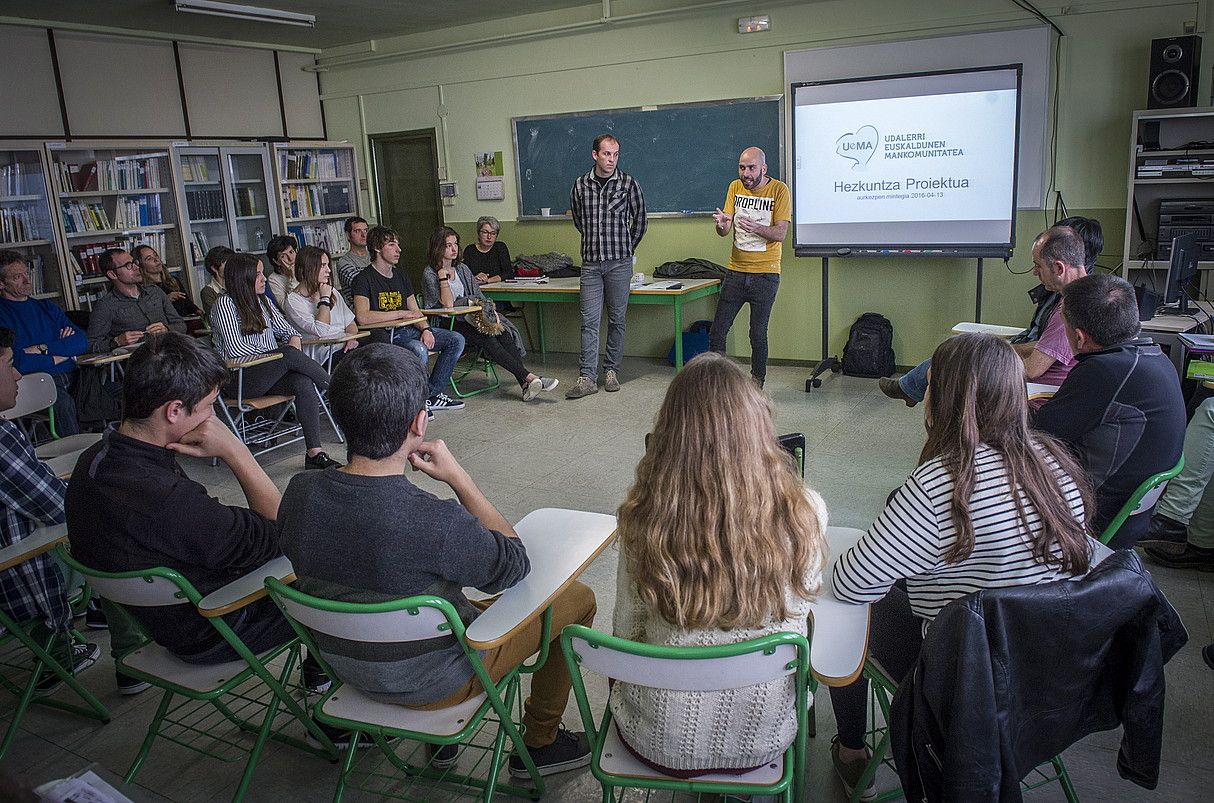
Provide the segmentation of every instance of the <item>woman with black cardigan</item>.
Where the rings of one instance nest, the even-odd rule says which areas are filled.
[[[228,259],[224,268],[225,294],[218,297],[210,314],[214,345],[226,360],[246,359],[278,350],[284,358],[244,369],[243,388],[245,396],[276,394],[294,395],[297,415],[304,434],[306,448],[305,469],[319,469],[342,465],[332,459],[321,449],[320,426],[320,391],[328,388],[329,376],[319,364],[300,350],[301,335],[266,297],[266,283],[262,262],[252,254],[238,253]]]

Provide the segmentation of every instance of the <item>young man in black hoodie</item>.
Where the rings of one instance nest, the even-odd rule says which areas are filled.
[[[1097,537],[1145,478],[1173,467],[1181,455],[1185,431],[1185,408],[1176,371],[1161,349],[1148,338],[1139,337],[1139,322],[1134,290],[1126,280],[1107,274],[1094,274],[1069,283],[1062,291],[1062,312],[1068,336],[1078,361],[1055,395],[1036,412],[1035,426],[1069,444],[1077,452],[1096,490],[1097,510],[1091,528]],[[1109,545],[1114,548],[1130,547],[1147,532],[1150,515],[1128,518]]]

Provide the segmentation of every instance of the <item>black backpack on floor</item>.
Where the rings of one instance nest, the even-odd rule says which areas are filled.
[[[852,326],[842,355],[842,370],[845,375],[868,378],[876,378],[889,376],[895,371],[895,358],[892,346],[893,331],[891,322],[881,314],[868,312],[861,315]]]

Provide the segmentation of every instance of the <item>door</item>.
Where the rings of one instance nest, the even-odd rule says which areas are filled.
[[[403,252],[399,266],[407,272],[416,290],[420,290],[422,270],[428,262],[428,243],[433,232],[444,223],[438,183],[437,136],[432,128],[414,131],[375,135],[370,136],[380,223],[397,231]]]

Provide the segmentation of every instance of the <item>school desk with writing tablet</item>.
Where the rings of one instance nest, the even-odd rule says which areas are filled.
[[[954,325],[951,330],[951,334],[974,333],[980,333],[993,335],[1005,339],[1009,339],[1023,333],[1023,328],[1017,327],[969,322],[961,322]]]
[[[580,299],[580,277],[549,278],[545,283],[529,282],[525,279],[484,284],[480,288],[483,294],[491,299],[525,302],[536,302],[540,353],[546,353],[545,303],[578,303]],[[629,305],[652,305],[671,306],[673,313],[673,331],[675,350],[675,368],[680,369],[683,365],[682,332],[682,308],[685,303],[720,292],[720,279],[688,279],[680,281],[681,287],[677,289],[657,289],[648,284],[630,288]]]

